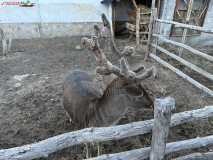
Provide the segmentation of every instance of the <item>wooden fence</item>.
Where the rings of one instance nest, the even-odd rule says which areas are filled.
[[[155,13],[156,9],[152,9],[152,15],[153,23],[149,23],[153,25],[149,28],[153,28],[154,29],[150,30],[149,37],[150,35],[149,41],[147,45],[146,59],[146,61],[148,57],[150,57],[154,59],[173,71],[197,87],[206,92],[212,96],[213,96],[213,91],[206,87],[201,84],[188,76],[176,68],[172,66],[158,57],[157,55],[156,57],[156,51],[157,49],[166,54],[185,65],[196,72],[213,81],[213,75],[201,69],[181,58],[182,52],[182,48],[192,52],[193,53],[211,61],[213,61],[213,57],[197,50],[192,48],[191,47],[181,43],[166,39],[161,35],[159,33],[159,29],[160,23],[174,24],[176,28],[177,27],[180,27],[199,31],[211,34],[213,34],[213,29],[204,29],[206,28],[190,25],[188,25],[172,21],[163,20],[157,19]],[[180,49],[181,54],[178,56],[168,51],[157,45],[158,38],[159,39],[163,41],[163,42],[178,46]]]
[[[177,142],[174,142],[166,144],[166,139],[168,132],[169,127],[172,127],[184,123],[207,118],[213,116],[213,106],[206,106],[205,108],[173,114],[171,117],[171,112],[174,108],[175,103],[174,99],[170,97],[155,99],[155,115],[154,119],[150,120],[143,121],[130,123],[128,124],[109,127],[93,128],[88,128],[73,132],[67,133],[57,136],[35,143],[14,148],[0,150],[0,160],[12,159],[21,160],[28,160],[36,158],[45,157],[54,152],[58,150],[83,143],[104,141],[115,140],[124,138],[148,133],[154,130],[153,134],[152,145],[151,147],[143,148],[121,153],[105,155],[91,159],[109,159],[114,158],[127,160],[132,158],[140,160],[149,157],[151,152],[152,159],[158,160],[154,157],[157,155],[161,155],[161,157],[165,154],[169,154],[175,152],[209,145],[213,145],[213,136],[206,137]],[[164,137],[159,137],[155,135],[161,133],[165,135]],[[160,146],[155,142],[160,142]]]
[[[126,160],[130,159],[139,160],[150,157],[150,160],[161,160],[164,155],[180,151],[211,145],[213,145],[213,136],[198,138],[176,142],[166,144],[169,127],[192,121],[199,120],[213,116],[213,105],[204,107],[205,108],[178,113],[171,115],[172,110],[174,109],[175,103],[174,99],[170,97],[155,99],[154,109],[155,107],[154,115],[154,119],[150,120],[109,127],[89,128],[64,134],[47,139],[36,143],[14,148],[0,150],[0,160],[9,159],[26,160],[43,157],[47,157],[50,154],[58,150],[79,144],[93,142],[115,140],[147,133],[152,132],[152,140],[151,147],[143,148],[119,153],[100,156],[95,158],[90,158],[93,160],[121,159]],[[159,30],[159,23],[165,23],[174,24],[178,27],[188,28],[208,33],[213,33],[213,30],[203,28],[189,25],[182,24],[175,22],[156,19],[156,9],[152,8],[152,16],[150,21],[148,43],[146,58],[151,57],[201,89],[213,96],[213,91],[192,79],[179,70],[162,60],[157,56],[155,54],[157,49],[172,57],[211,80],[213,80],[213,75],[202,70],[190,63],[157,45],[157,37],[165,42],[166,42],[186,49],[209,60],[213,61],[213,57],[198,51],[186,45],[166,39],[158,34]],[[198,153],[196,153],[175,159],[176,160],[202,156]],[[203,153],[208,157],[212,157],[213,153]],[[149,52],[153,49],[151,53]]]

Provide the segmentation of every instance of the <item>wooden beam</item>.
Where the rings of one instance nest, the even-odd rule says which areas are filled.
[[[115,37],[115,23],[116,9],[116,1],[113,1],[114,9],[114,13],[113,26],[113,37]]]
[[[45,140],[35,143],[13,148],[0,150],[0,159],[29,159],[27,160],[48,156],[48,154],[52,153],[58,150],[72,146],[84,143],[95,142],[106,141],[120,139],[128,137],[151,132],[153,127],[154,119],[150,120],[143,121],[130,123],[128,124],[109,127],[93,128],[88,128],[64,134],[49,138]],[[213,116],[213,105],[211,106],[206,106],[205,108],[173,114],[172,116],[170,125],[175,126],[184,123],[199,120]],[[147,154],[149,157],[149,152]]]
[[[126,7],[123,2],[123,0],[121,0],[121,2],[130,20],[131,16],[130,17],[129,13]]]
[[[198,148],[205,146],[213,145],[213,134],[212,136],[202,137],[201,138],[199,137],[193,139],[180,141],[176,142],[167,143],[166,148],[165,155],[186,150]],[[137,149],[129,151],[113,154],[109,154],[101,156],[94,158],[88,159],[91,160],[109,160],[113,159],[132,160],[139,160],[148,158],[150,153],[150,147],[146,147],[146,148]]]
[[[182,72],[166,62],[161,59],[157,56],[151,53],[150,52],[150,57],[151,57],[165,66],[171,70],[176,73],[180,76],[194,85],[204,91],[212,96],[213,96],[213,91],[212,91],[198,82],[188,76]]]
[[[188,25],[189,21],[191,15],[192,7],[194,0],[190,0],[190,2],[188,6],[188,8],[186,20],[186,24]],[[182,44],[186,43],[185,42],[186,35],[187,31],[187,28],[184,28],[184,30],[182,40]],[[182,55],[182,53],[183,49],[184,48],[180,47],[179,54],[180,58]]]
[[[153,36],[158,38],[164,41],[165,42],[178,46],[179,46],[188,50],[191,51],[191,52],[203,57],[204,58],[209,59],[207,60],[213,61],[213,57],[208,55],[204,53],[194,49],[186,45],[182,44],[181,43],[170,40],[167,39],[162,36],[157,34],[153,34]]]
[[[158,34],[160,29],[160,22],[155,21],[154,26],[155,29],[154,30],[155,34]],[[154,37],[154,44],[157,45],[158,38],[156,37]],[[156,54],[156,47],[152,49],[152,53],[155,54]]]
[[[170,56],[176,60],[182,63],[193,70],[209,79],[213,81],[213,75],[199,68],[185,60],[166,50],[159,46],[156,46],[158,45],[152,43],[151,45],[154,47],[155,47],[162,52]]]
[[[157,9],[156,8],[152,8],[151,12],[152,12],[149,25],[149,30],[148,39],[146,53],[145,57],[145,61],[147,61],[149,56],[150,50],[151,44],[150,46],[152,39],[152,31],[154,20],[155,20],[157,15],[156,16],[157,12]],[[155,3],[155,0],[152,0],[152,3]],[[151,5],[154,6],[154,4]]]
[[[142,13],[139,14],[143,15],[152,14],[150,13],[152,12],[146,12]]]
[[[108,20],[110,24],[110,29],[113,37],[113,29],[112,16],[112,2],[109,6],[109,20]]]
[[[137,46],[139,49],[140,41],[139,43],[140,39],[140,32],[139,34],[140,27],[140,23],[139,25],[140,21],[140,10],[141,9],[137,8],[136,13],[136,40]]]
[[[204,152],[200,153],[194,153],[184,156],[182,156],[171,160],[212,160],[213,158],[213,152],[209,152],[203,153]]]
[[[156,19],[158,19],[159,15],[160,7],[161,0],[158,0],[157,13]]]
[[[137,11],[137,6],[135,2],[135,0],[132,0],[133,5],[136,11]]]
[[[168,97],[164,98],[156,99],[154,103],[154,122],[152,134],[152,138],[150,156],[150,160],[162,160],[164,156],[167,140],[170,124],[171,118],[171,114],[172,112],[175,108],[175,102],[174,98]]]
[[[207,33],[209,33],[213,34],[213,29],[207,29],[205,28],[192,25],[188,25],[179,23],[177,22],[165,20],[157,19],[155,20],[162,23],[173,24],[176,26],[174,27],[186,28],[199,31]]]

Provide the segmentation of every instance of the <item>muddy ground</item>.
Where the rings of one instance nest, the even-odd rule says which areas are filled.
[[[84,48],[80,51],[76,51],[75,47],[81,44],[81,37],[65,37],[61,38],[21,40],[12,40],[11,52],[7,57],[3,57],[0,51],[0,88],[0,149],[6,149],[36,142],[58,135],[76,130],[75,124],[69,123],[69,119],[62,107],[62,92],[61,83],[63,78],[68,71],[76,69],[80,69],[88,72],[100,89],[102,93],[107,86],[116,76],[112,75],[99,80],[99,75],[94,72],[97,65],[95,58],[92,52],[87,52]],[[157,78],[148,78],[141,83],[153,99],[163,97],[170,96],[174,98],[177,108],[175,112],[179,112],[201,108],[213,104],[213,98],[160,64],[151,59],[147,62],[144,62],[144,45],[138,50],[136,50],[136,57],[127,57],[130,66],[134,68],[142,64],[148,67],[155,66],[158,70],[158,74]],[[202,120],[183,124],[170,128],[168,142],[180,141],[193,138],[207,136],[213,134],[213,118],[209,118]],[[131,150],[151,145],[151,133],[149,134],[141,135],[113,141],[103,142],[103,154],[108,154]],[[85,144],[70,147],[51,154],[46,158],[40,158],[40,160],[71,160],[76,160],[85,158]],[[206,86],[213,90],[213,82],[195,73],[188,68],[161,53],[157,53],[160,57]],[[153,119],[153,111],[133,110],[128,111],[118,123],[118,125],[144,120]],[[206,60],[202,60],[190,53],[185,53],[184,57],[198,66],[213,74],[213,65]],[[212,151],[213,146],[201,148],[175,153],[165,156],[165,159],[170,159],[198,151],[203,152]],[[109,50],[105,42],[102,38],[99,43],[106,56],[113,64],[118,66],[118,59]],[[128,37],[123,36],[115,38],[116,46],[122,51],[125,46],[136,43],[134,42],[126,43]],[[212,48],[201,48],[201,51],[213,56]],[[92,157],[96,156],[97,152],[97,145],[92,146]],[[164,46],[164,48],[174,51],[174,47]],[[2,52],[2,45],[0,49]]]

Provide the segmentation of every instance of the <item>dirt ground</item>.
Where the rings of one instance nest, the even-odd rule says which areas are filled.
[[[99,80],[99,75],[94,72],[97,65],[95,58],[92,52],[87,52],[84,48],[80,51],[75,51],[76,45],[81,45],[81,37],[64,37],[63,38],[20,40],[12,40],[11,52],[7,57],[3,57],[1,52],[0,63],[0,126],[0,149],[6,149],[36,142],[58,135],[76,130],[75,125],[70,122],[62,106],[62,88],[61,83],[63,78],[68,71],[76,69],[87,71],[99,88],[102,93],[107,86],[116,76],[112,75],[103,78],[103,80]],[[142,64],[148,68],[154,65],[158,70],[158,74],[157,78],[149,78],[141,82],[142,85],[153,99],[156,98],[171,96],[175,99],[176,107],[175,113],[201,108],[213,104],[213,97],[202,91],[183,79],[168,69],[151,59],[147,62],[144,62],[144,45],[141,49],[136,50],[136,57],[126,57],[132,69]],[[213,118],[210,118],[202,120],[183,124],[170,128],[168,142],[178,141],[211,135],[213,134]],[[151,145],[151,133],[132,137],[119,140],[109,141],[103,143],[103,154],[109,154],[131,150],[149,146]],[[86,153],[85,145],[81,144],[64,149],[51,154],[46,158],[41,158],[38,160],[78,160],[84,158]],[[161,53],[157,53],[160,57],[198,81],[213,90],[213,82],[195,73],[188,68]],[[133,110],[127,112],[119,122],[118,125],[144,120],[153,119],[153,111]],[[213,64],[204,59],[203,61],[190,53],[184,53],[184,57],[193,63],[213,74]],[[170,160],[170,159],[198,151],[203,152],[212,151],[213,145],[207,147],[184,151],[165,156],[165,160]],[[101,38],[99,41],[101,48],[111,63],[118,66],[118,59],[109,50],[105,41]],[[120,36],[115,38],[116,46],[122,51],[125,46],[133,44],[133,42],[127,43],[128,37]],[[203,52],[213,56],[212,48],[205,49],[201,48]],[[92,157],[96,156],[97,152],[96,143],[92,148]],[[172,47],[164,46],[165,48],[175,51]],[[2,45],[0,49],[2,52]]]

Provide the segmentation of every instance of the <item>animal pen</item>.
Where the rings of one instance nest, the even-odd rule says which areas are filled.
[[[106,155],[90,159],[138,159],[138,160],[150,157],[151,160],[159,160],[163,158],[163,156],[171,153],[189,149],[197,148],[209,145],[213,145],[213,136],[198,138],[176,142],[168,143],[166,144],[169,128],[187,122],[208,118],[213,116],[213,105],[204,107],[205,108],[178,113],[171,115],[171,111],[175,109],[175,100],[170,97],[155,99],[154,119],[116,126],[96,128],[88,128],[64,134],[47,139],[36,143],[10,149],[0,150],[0,159],[31,159],[43,157],[47,157],[49,154],[61,149],[83,143],[115,140],[128,137],[152,132],[152,142],[151,147],[143,148],[130,151]],[[154,6],[154,0],[152,6],[147,45],[146,60],[150,57],[167,67],[176,73],[202,90],[213,96],[213,91],[212,91],[203,85],[194,80],[179,70],[159,58],[156,54],[157,49],[182,63],[197,72],[211,80],[213,80],[213,75],[204,71],[192,64],[181,58],[182,54],[181,48],[179,56],[178,56],[164,49],[158,45],[158,40],[175,45],[188,50],[213,62],[213,57],[192,48],[182,43],[179,43],[165,38],[159,34],[159,29],[160,23],[166,23],[175,25],[175,27],[179,27],[187,29],[191,29],[213,34],[213,30],[207,29],[200,27],[179,23],[172,21],[161,20],[156,17],[157,10]],[[212,151],[204,154],[196,153],[175,159],[176,160],[199,157],[204,156],[209,159],[213,157]]]

